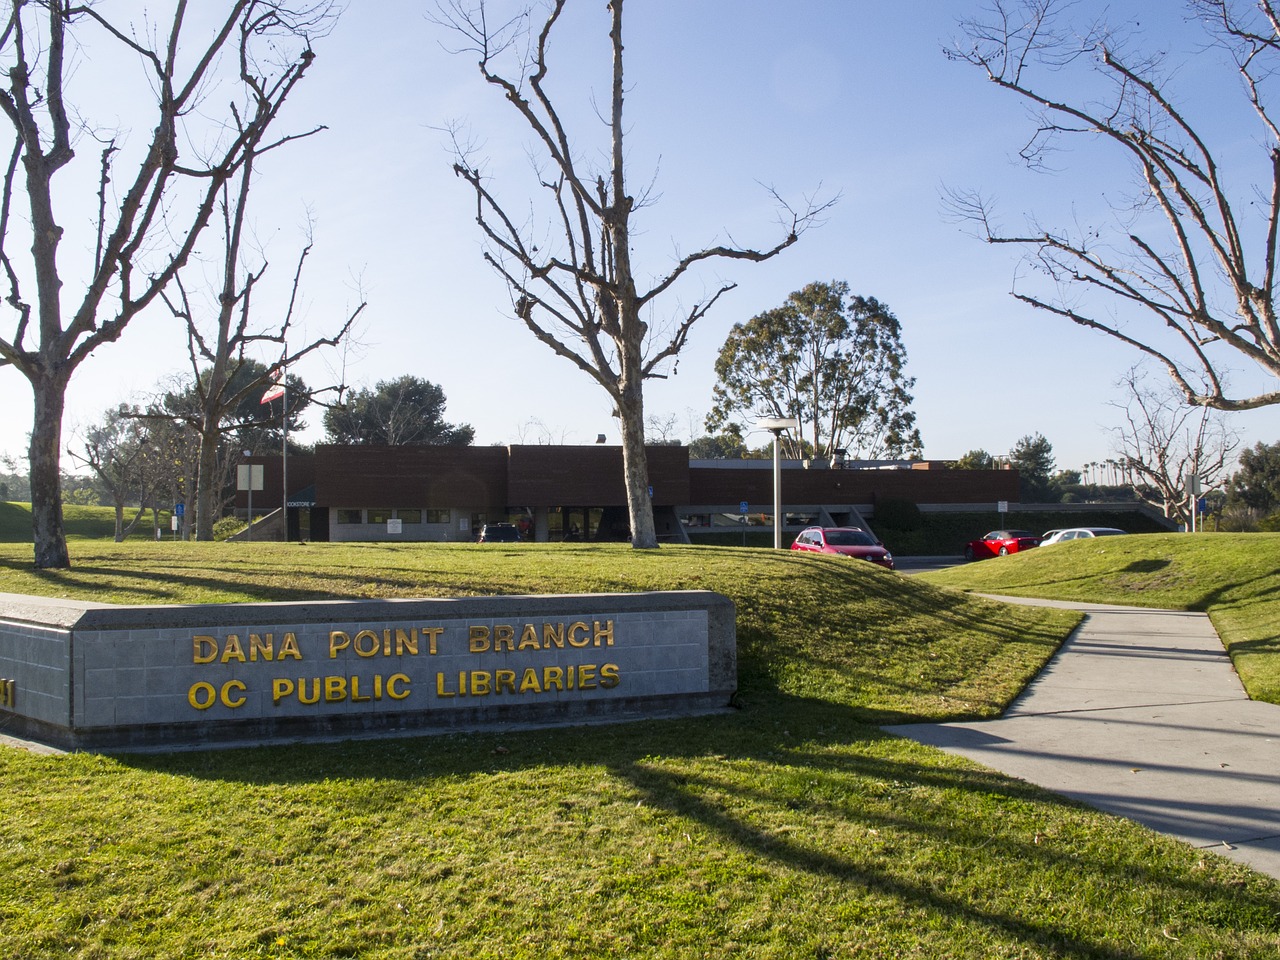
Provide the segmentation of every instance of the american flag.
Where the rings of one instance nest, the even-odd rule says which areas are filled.
[[[272,375],[272,383],[264,393],[259,404],[265,404],[284,396],[285,390],[284,373],[280,370],[275,370]]]

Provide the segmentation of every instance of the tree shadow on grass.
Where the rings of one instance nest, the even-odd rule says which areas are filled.
[[[265,582],[252,571],[215,563],[203,563],[191,569],[172,567],[160,571],[120,566],[106,563],[82,562],[69,569],[26,571],[38,581],[48,586],[52,595],[74,589],[93,594],[124,594],[136,597],[132,603],[192,604],[191,596],[219,596],[229,603],[376,599],[407,595],[420,596],[467,596],[475,593],[475,582],[459,577],[426,579],[422,576],[396,576],[387,571],[325,571],[322,582],[314,586],[291,586],[279,579]],[[282,577],[288,577],[288,570],[281,570]]]
[[[1133,945],[1105,941],[1109,913],[1157,903],[1231,942],[1233,936],[1280,939],[1280,887],[1237,866],[1199,852],[1035,787],[865,725],[850,707],[779,694],[756,709],[696,719],[233,751],[120,758],[135,769],[242,786],[258,796],[264,786],[287,788],[294,803],[320,787],[333,807],[335,783],[350,783],[354,802],[376,793],[389,810],[404,804],[431,809],[433,792],[453,789],[459,781],[475,783],[487,810],[525,801],[535,783],[541,806],[572,808],[620,796],[640,809],[660,812],[672,828],[703,837],[677,856],[688,870],[733,851],[775,874],[790,874],[826,889],[824,898],[889,900],[899,915],[925,914],[953,927],[1051,956],[1113,960],[1136,956]],[[596,770],[612,787],[586,797],[580,792],[558,796],[556,770]],[[1029,911],[1024,893],[1049,888],[1071,897],[1064,910]],[[980,883],[954,882],[953,870],[985,877]],[[486,810],[458,811],[453,816],[484,819]],[[568,851],[547,849],[552,860]]]

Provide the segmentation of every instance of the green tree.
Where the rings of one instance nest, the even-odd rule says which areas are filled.
[[[737,424],[729,424],[723,432],[715,435],[705,435],[692,441],[689,446],[689,455],[691,459],[750,459],[750,452],[745,444],[741,429]]]
[[[470,445],[474,439],[474,428],[467,424],[450,424],[443,420],[446,399],[442,387],[409,374],[393,380],[378,382],[373,390],[366,388],[353,392],[345,403],[327,410],[324,417],[325,431],[330,442],[344,444],[422,445]]]
[[[1022,437],[1009,453],[1009,463],[1019,472],[1020,494],[1023,502],[1040,503],[1058,502],[1061,495],[1052,480],[1055,463],[1050,442],[1040,433]]]
[[[712,410],[707,419],[708,429],[719,430],[736,418],[793,417],[801,422],[800,437],[783,437],[790,457],[800,457],[802,442],[807,441],[815,457],[831,459],[839,449],[856,458],[908,457],[920,455],[921,443],[911,406],[914,380],[905,374],[906,355],[898,319],[878,300],[850,295],[847,282],[812,283],[789,296],[785,304],[733,327],[716,360]]]
[[[1280,509],[1280,442],[1269,444],[1260,442],[1240,453],[1239,460],[1241,469],[1230,478],[1228,485],[1228,502],[1243,505],[1266,514]]]
[[[954,462],[953,469],[979,470],[990,470],[996,468],[996,458],[985,450],[978,448],[967,452]]]

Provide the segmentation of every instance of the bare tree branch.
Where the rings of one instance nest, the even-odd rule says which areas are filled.
[[[531,230],[491,188],[480,163],[452,128],[456,174],[470,186],[475,198],[475,219],[486,244],[485,258],[509,286],[514,313],[540,342],[594,379],[608,393],[620,422],[633,546],[657,546],[644,447],[644,380],[664,376],[663,364],[677,361],[693,327],[733,284],[724,284],[676,321],[669,335],[656,344],[644,316],[694,267],[712,261],[766,261],[786,249],[836,201],[809,201],[797,212],[772,193],[786,216],[781,238],[761,247],[714,244],[682,257],[646,291],[639,287],[633,262],[632,215],[639,206],[627,187],[624,109],[623,0],[608,1],[610,62],[608,109],[597,111],[610,137],[599,169],[590,169],[579,159],[582,153],[549,92],[549,47],[567,0],[552,0],[547,14],[535,28],[528,11],[494,26],[489,20],[490,6],[483,0],[441,0],[434,19],[462,41],[462,49],[478,55],[481,78],[498,90],[538,141],[537,192],[548,197],[553,235],[537,243]]]
[[[946,51],[951,58],[974,65],[996,86],[1023,99],[1037,111],[1037,127],[1021,154],[1030,167],[1040,167],[1058,139],[1082,137],[1117,150],[1128,159],[1144,190],[1142,206],[1117,210],[1116,239],[1108,242],[1100,230],[1005,232],[995,224],[990,201],[971,191],[949,191],[945,202],[953,216],[973,224],[986,242],[1025,248],[1033,273],[1049,280],[1044,290],[1023,280],[1012,295],[1031,306],[1111,336],[1158,360],[1189,403],[1224,410],[1242,410],[1280,403],[1280,387],[1234,396],[1227,389],[1223,373],[1242,357],[1269,377],[1280,377],[1280,333],[1275,306],[1276,251],[1280,225],[1280,134],[1268,107],[1268,88],[1276,82],[1280,40],[1275,6],[1268,0],[1247,7],[1232,0],[1187,0],[1219,44],[1233,56],[1249,100],[1261,122],[1271,183],[1261,225],[1251,203],[1243,220],[1237,213],[1232,191],[1214,150],[1171,96],[1160,58],[1132,59],[1121,40],[1098,24],[1073,33],[1061,21],[1071,4],[1058,0],[993,0],[986,18],[962,22],[962,39]],[[1106,97],[1093,100],[1053,93],[1056,75],[1087,68],[1108,84]],[[1144,315],[1157,321],[1154,329],[1131,329],[1130,321]]]
[[[1112,450],[1125,481],[1140,499],[1162,511],[1166,517],[1185,523],[1190,521],[1188,477],[1195,477],[1204,492],[1225,483],[1225,469],[1238,444],[1238,436],[1227,424],[1223,413],[1204,406],[1189,406],[1179,390],[1166,386],[1165,390],[1148,386],[1145,373],[1137,367],[1129,369],[1118,384],[1126,392],[1124,401],[1111,404],[1122,412],[1124,423],[1111,429]]]
[[[69,566],[62,521],[59,464],[64,396],[71,374],[98,348],[119,338],[133,318],[156,300],[187,262],[222,193],[252,153],[274,148],[267,136],[284,103],[314,59],[309,38],[323,34],[336,15],[331,0],[288,6],[274,0],[228,0],[208,36],[198,41],[187,28],[187,0],[174,0],[166,27],[152,40],[116,24],[103,4],[15,1],[0,36],[1,111],[14,130],[15,149],[5,176],[0,227],[0,258],[10,282],[7,301],[16,318],[10,336],[0,336],[0,356],[31,382],[35,408],[30,452],[36,565],[44,568]],[[57,214],[75,210],[74,181],[58,177],[75,160],[66,90],[65,47],[73,34],[81,44],[96,43],[94,61],[114,66],[113,56],[138,57],[147,68],[149,90],[137,100],[151,110],[150,135],[131,173],[121,173],[122,155],[109,138],[96,162],[96,196],[81,207],[97,213],[95,262],[82,283],[67,273],[58,256],[63,232]],[[238,69],[240,98],[229,107],[230,120],[211,120],[203,99],[228,60]],[[11,212],[19,187],[19,161],[26,209],[20,225]],[[34,282],[35,298],[23,298],[16,278]],[[30,260],[19,267],[10,258],[29,247]],[[205,156],[186,155],[192,143],[204,143]]]

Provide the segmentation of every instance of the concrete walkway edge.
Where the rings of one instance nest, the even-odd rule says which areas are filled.
[[[1198,613],[996,596],[1001,601],[1083,610],[1087,617],[1024,692],[998,720],[958,723],[894,725],[885,730],[967,757],[999,771],[1135,821],[1200,848],[1220,853],[1280,879],[1280,706],[1249,700],[1207,615]]]

